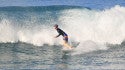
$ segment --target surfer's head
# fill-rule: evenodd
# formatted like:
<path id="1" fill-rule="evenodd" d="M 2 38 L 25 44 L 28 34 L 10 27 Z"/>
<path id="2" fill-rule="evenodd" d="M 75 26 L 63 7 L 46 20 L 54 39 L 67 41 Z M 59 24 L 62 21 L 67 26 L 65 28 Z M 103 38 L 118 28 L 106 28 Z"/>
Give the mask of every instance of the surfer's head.
<path id="1" fill-rule="evenodd" d="M 56 25 L 55 23 L 54 28 L 57 29 L 58 27 L 57 23 Z"/>

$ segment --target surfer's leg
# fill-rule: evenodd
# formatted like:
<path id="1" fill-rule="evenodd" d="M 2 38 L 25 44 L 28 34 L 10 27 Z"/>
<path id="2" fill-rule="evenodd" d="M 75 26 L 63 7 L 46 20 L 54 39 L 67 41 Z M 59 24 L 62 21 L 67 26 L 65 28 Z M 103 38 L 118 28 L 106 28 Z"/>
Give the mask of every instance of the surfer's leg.
<path id="1" fill-rule="evenodd" d="M 63 44 L 63 46 L 70 49 L 71 48 L 68 44 L 68 43 L 64 41 Z"/>
<path id="2" fill-rule="evenodd" d="M 63 40 L 66 42 L 64 43 L 68 43 L 68 36 L 67 35 L 63 37 Z"/>
<path id="3" fill-rule="evenodd" d="M 66 36 L 63 38 L 64 42 L 63 45 L 68 48 L 71 49 L 72 48 L 68 43 L 68 36 Z"/>

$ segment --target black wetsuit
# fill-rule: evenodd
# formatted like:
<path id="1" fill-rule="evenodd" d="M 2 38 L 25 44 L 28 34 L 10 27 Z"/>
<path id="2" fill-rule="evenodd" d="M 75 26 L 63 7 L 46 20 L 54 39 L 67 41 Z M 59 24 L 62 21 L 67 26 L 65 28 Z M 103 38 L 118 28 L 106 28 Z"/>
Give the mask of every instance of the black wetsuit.
<path id="1" fill-rule="evenodd" d="M 61 34 L 63 37 L 63 41 L 64 39 L 67 43 L 68 41 L 68 36 L 64 31 L 59 28 L 57 28 L 57 32 L 60 34 L 56 36 L 59 37 Z"/>

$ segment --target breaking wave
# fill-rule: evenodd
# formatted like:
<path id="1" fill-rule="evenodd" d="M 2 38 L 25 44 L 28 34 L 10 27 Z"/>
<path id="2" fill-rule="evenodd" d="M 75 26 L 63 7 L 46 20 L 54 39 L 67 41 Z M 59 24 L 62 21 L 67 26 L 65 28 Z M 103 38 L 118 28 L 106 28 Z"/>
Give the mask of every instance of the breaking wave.
<path id="1" fill-rule="evenodd" d="M 83 46 L 85 51 L 83 52 L 90 51 L 103 49 L 107 49 L 107 47 L 103 45 L 106 43 L 117 44 L 119 44 L 124 40 L 125 36 L 125 19 L 124 21 L 125 15 L 125 7 L 122 7 L 117 5 L 117 6 L 114 7 L 110 9 L 100 10 L 102 11 L 97 10 L 93 10 L 85 8 L 68 6 L 58 6 L 38 7 L 0 7 L 2 8 L 0 11 L 0 42 L 3 43 L 12 42 L 12 43 L 20 41 L 22 42 L 29 43 L 34 45 L 41 46 L 44 44 L 54 45 L 55 44 L 61 44 L 59 43 L 63 40 L 62 39 L 61 37 L 57 38 L 58 39 L 52 38 L 58 33 L 53 29 L 53 25 L 55 24 L 58 24 L 61 29 L 62 29 L 69 35 L 70 43 L 74 42 L 78 42 L 80 43 L 78 47 L 78 49 L 79 49 L 84 50 L 82 49 L 81 49 Z"/>

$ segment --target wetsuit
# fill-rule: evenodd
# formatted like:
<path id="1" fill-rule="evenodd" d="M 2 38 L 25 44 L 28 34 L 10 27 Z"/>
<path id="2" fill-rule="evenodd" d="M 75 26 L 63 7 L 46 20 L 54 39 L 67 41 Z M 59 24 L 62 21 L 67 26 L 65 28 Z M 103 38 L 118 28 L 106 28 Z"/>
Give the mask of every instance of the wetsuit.
<path id="1" fill-rule="evenodd" d="M 67 42 L 68 42 L 68 35 L 62 30 L 58 28 L 57 27 L 57 32 L 60 34 L 56 36 L 59 37 L 61 34 L 63 36 L 63 40 Z"/>

